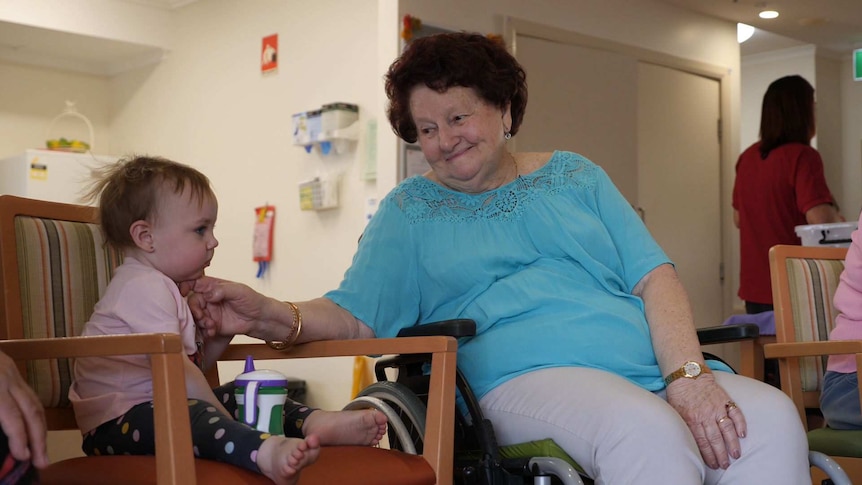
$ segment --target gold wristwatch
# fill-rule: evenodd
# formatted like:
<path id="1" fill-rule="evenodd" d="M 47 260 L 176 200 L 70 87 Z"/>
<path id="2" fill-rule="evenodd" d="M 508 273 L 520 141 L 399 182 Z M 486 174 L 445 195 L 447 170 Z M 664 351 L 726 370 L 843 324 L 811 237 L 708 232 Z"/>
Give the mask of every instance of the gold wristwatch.
<path id="1" fill-rule="evenodd" d="M 668 385 L 672 382 L 680 378 L 696 379 L 703 374 L 712 373 L 708 366 L 694 361 L 689 361 L 684 363 L 681 367 L 664 378 L 665 384 Z"/>

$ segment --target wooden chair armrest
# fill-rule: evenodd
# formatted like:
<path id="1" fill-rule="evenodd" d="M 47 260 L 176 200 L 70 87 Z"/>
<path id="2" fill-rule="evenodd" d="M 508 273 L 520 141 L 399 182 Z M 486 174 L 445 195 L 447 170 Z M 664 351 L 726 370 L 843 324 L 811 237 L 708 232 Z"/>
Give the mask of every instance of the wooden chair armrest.
<path id="1" fill-rule="evenodd" d="M 192 449 L 191 432 L 183 367 L 183 347 L 179 334 L 163 334 L 126 335 L 13 340 L 0 341 L 0 350 L 16 361 L 34 360 L 51 358 L 145 354 L 150 356 L 153 378 L 153 386 L 157 480 L 159 484 L 196 484 Z"/>
<path id="2" fill-rule="evenodd" d="M 457 348 L 457 341 L 454 337 L 438 336 L 318 341 L 303 344 L 281 351 L 276 351 L 263 344 L 231 344 L 218 360 L 244 360 L 250 354 L 255 360 L 397 354 L 431 354 L 431 368 L 423 456 L 433 468 L 440 483 L 448 483 L 453 473 L 454 451 L 455 376 Z"/>
<path id="3" fill-rule="evenodd" d="M 817 342 L 798 342 L 772 343 L 764 345 L 764 356 L 767 358 L 788 358 L 827 355 L 844 354 L 851 354 L 862 353 L 862 341 L 821 341 Z"/>
<path id="4" fill-rule="evenodd" d="M 19 361 L 67 357 L 101 356 L 120 355 L 174 353 L 180 353 L 182 349 L 182 344 L 178 335 L 172 334 L 155 334 L 148 334 L 74 337 L 11 340 L 0 341 L 0 349 L 14 360 Z"/>
<path id="5" fill-rule="evenodd" d="M 439 352 L 457 352 L 457 342 L 453 337 L 437 336 L 409 337 L 318 341 L 305 343 L 280 351 L 272 349 L 264 344 L 253 343 L 247 344 L 230 344 L 218 360 L 244 360 L 249 353 L 254 352 L 255 358 L 265 360 L 269 359 L 312 358 L 369 355 L 402 354 L 432 353 Z"/>

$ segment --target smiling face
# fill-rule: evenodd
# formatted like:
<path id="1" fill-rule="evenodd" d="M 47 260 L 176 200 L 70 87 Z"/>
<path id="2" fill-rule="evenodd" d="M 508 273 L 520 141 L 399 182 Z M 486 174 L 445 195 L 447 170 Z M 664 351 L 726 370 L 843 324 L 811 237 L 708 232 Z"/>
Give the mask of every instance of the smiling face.
<path id="1" fill-rule="evenodd" d="M 472 193 L 478 193 L 494 189 L 512 180 L 518 173 L 513 161 L 504 148 L 505 140 L 504 136 L 512 124 L 510 111 L 485 102 L 472 88 L 452 87 L 440 93 L 421 84 L 412 89 L 409 103 L 411 115 L 418 131 L 418 142 L 424 155 L 432 168 L 429 178 L 457 191 Z"/>
<path id="2" fill-rule="evenodd" d="M 209 265 L 218 242 L 214 235 L 214 226 L 217 218 L 218 208 L 216 200 L 206 196 L 202 201 L 192 196 L 191 189 L 187 186 L 181 194 L 168 190 L 162 191 L 158 204 L 157 214 L 148 221 L 137 221 L 131 228 L 138 246 L 141 250 L 136 256 L 178 283 L 198 278 L 204 274 L 204 269 Z"/>

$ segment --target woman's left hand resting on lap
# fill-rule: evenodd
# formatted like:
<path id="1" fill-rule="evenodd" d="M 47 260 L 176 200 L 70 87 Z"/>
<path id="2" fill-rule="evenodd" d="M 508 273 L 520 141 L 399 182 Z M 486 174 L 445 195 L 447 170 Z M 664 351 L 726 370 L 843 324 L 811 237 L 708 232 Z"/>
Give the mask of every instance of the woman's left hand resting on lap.
<path id="1" fill-rule="evenodd" d="M 682 417 L 691 430 L 705 463 L 712 468 L 728 468 L 731 458 L 736 459 L 742 455 L 739 439 L 746 436 L 746 420 L 740 408 L 728 404 L 733 402 L 726 392 L 716 383 L 713 374 L 706 374 L 695 380 L 689 379 L 678 379 L 667 386 L 667 401 Z"/>
<path id="2" fill-rule="evenodd" d="M 717 384 L 712 373 L 706 373 L 695 379 L 679 378 L 670 383 L 667 388 L 667 401 L 681 416 L 691 430 L 705 463 L 711 468 L 727 468 L 730 464 L 730 457 L 739 458 L 741 454 L 739 438 L 746 435 L 746 423 L 742 411 L 736 407 L 727 392 Z M 690 303 L 674 268 L 668 264 L 663 264 L 650 271 L 634 288 L 633 294 L 642 298 L 656 356 L 665 376 L 669 374 L 688 361 L 704 362 L 695 329 Z"/>

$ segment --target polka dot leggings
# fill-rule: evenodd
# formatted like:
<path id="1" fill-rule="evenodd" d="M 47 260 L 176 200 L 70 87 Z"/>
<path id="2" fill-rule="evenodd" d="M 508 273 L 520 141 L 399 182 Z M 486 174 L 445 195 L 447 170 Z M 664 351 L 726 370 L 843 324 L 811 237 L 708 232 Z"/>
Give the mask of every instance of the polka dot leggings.
<path id="1" fill-rule="evenodd" d="M 188 403 L 191 423 L 193 448 L 196 457 L 221 461 L 260 473 L 256 462 L 257 452 L 264 440 L 270 436 L 219 412 L 215 407 L 204 401 L 189 399 Z M 92 431 L 85 434 L 82 449 L 86 455 L 155 455 L 153 406 L 151 402 L 137 405 L 120 417 L 104 423 Z M 285 406 L 285 436 L 302 437 L 301 427 L 304 419 L 315 410 L 289 399 Z M 237 411 L 233 384 L 229 383 L 214 390 L 214 394 L 232 414 L 236 415 Z"/>

